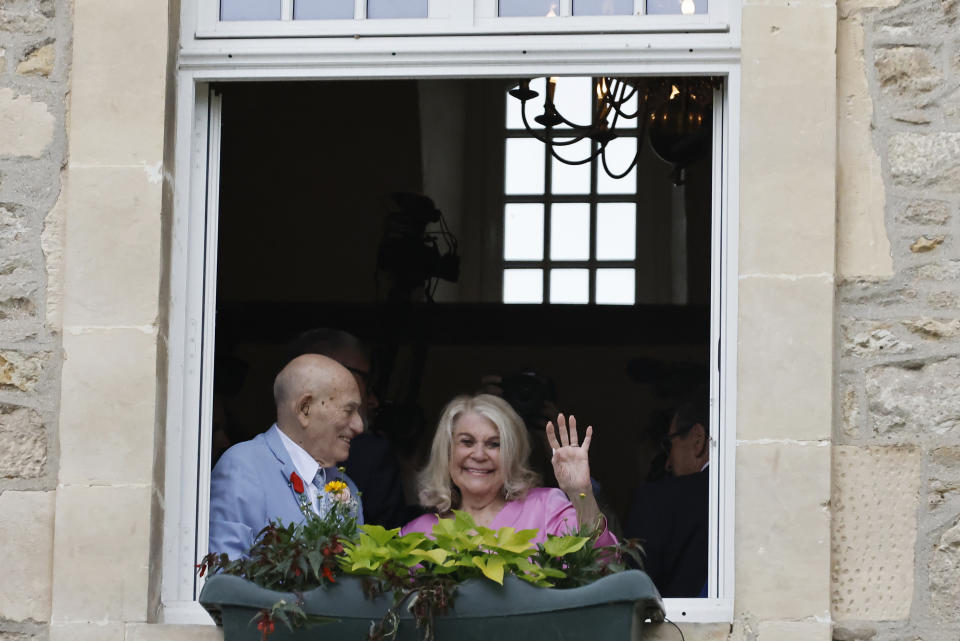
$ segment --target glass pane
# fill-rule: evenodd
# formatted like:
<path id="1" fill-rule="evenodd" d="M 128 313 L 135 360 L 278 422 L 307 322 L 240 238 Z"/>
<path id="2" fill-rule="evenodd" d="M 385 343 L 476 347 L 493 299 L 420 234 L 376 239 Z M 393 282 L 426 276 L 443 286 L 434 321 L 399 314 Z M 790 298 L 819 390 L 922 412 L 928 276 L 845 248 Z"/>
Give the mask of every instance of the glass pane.
<path id="1" fill-rule="evenodd" d="M 592 124 L 594 99 L 593 85 L 591 77 L 557 77 L 554 98 L 554 104 L 558 112 L 569 121 L 581 125 L 587 125 Z M 556 128 L 566 128 L 566 125 L 561 124 Z"/>
<path id="2" fill-rule="evenodd" d="M 428 0 L 368 0 L 367 5 L 367 17 L 373 19 L 406 18 L 424 18 L 428 17 L 427 8 Z"/>
<path id="3" fill-rule="evenodd" d="M 543 271 L 539 269 L 505 269 L 503 273 L 503 303 L 541 303 L 543 299 Z"/>
<path id="4" fill-rule="evenodd" d="M 559 0 L 500 0 L 498 15 L 502 17 L 536 16 L 547 17 L 555 17 L 559 10 Z"/>
<path id="5" fill-rule="evenodd" d="M 504 260 L 543 260 L 544 228 L 544 213 L 542 204 L 506 204 L 505 209 L 504 236 Z"/>
<path id="6" fill-rule="evenodd" d="M 609 127 L 619 129 L 636 129 L 639 123 L 637 117 L 631 118 L 626 118 L 625 116 L 633 116 L 638 115 L 638 96 L 639 92 L 635 92 L 631 95 L 632 88 L 627 87 L 623 95 L 630 95 L 630 96 L 620 108 L 624 115 L 617 118 L 616 123 L 614 121 L 615 111 L 611 109 L 606 118 Z"/>
<path id="7" fill-rule="evenodd" d="M 281 0 L 221 0 L 220 21 L 269 20 L 279 20 L 281 16 Z"/>
<path id="8" fill-rule="evenodd" d="M 573 0 L 573 15 L 629 15 L 633 13 L 633 0 Z"/>
<path id="9" fill-rule="evenodd" d="M 647 0 L 647 14 L 681 14 L 686 15 L 707 13 L 708 9 L 708 0 Z"/>
<path id="10" fill-rule="evenodd" d="M 589 258 L 589 243 L 590 237 L 589 222 L 589 203 L 564 203 L 553 205 L 551 211 L 551 235 L 550 256 L 551 260 L 585 260 Z"/>
<path id="11" fill-rule="evenodd" d="M 550 303 L 573 304 L 589 304 L 589 285 L 587 269 L 552 269 L 550 273 Z"/>
<path id="12" fill-rule="evenodd" d="M 354 0 L 295 0 L 294 9 L 294 19 L 299 20 L 322 19 L 352 19 L 354 16 Z"/>
<path id="13" fill-rule="evenodd" d="M 545 145 L 536 139 L 528 138 L 510 138 L 506 140 L 505 194 L 542 194 L 544 190 L 544 163 Z"/>
<path id="14" fill-rule="evenodd" d="M 635 273 L 633 269 L 597 269 L 596 274 L 596 304 L 605 304 L 633 305 L 635 301 Z"/>
<path id="15" fill-rule="evenodd" d="M 620 137 L 609 142 L 605 151 L 606 166 L 616 175 L 622 173 L 632 163 L 637 152 L 637 139 L 632 137 Z M 636 169 L 635 165 L 623 178 L 615 179 L 608 175 L 604 168 L 602 159 L 598 157 L 597 168 L 597 192 L 603 194 L 633 194 L 636 189 Z"/>
<path id="16" fill-rule="evenodd" d="M 530 89 L 537 92 L 538 96 L 527 101 L 527 107 L 526 111 L 528 123 L 532 129 L 542 129 L 543 127 L 533 119 L 542 112 L 542 108 L 545 97 L 545 78 L 537 78 L 530 81 L 529 85 Z M 506 125 L 508 129 L 524 129 L 524 126 L 521 113 L 522 102 L 508 93 L 506 95 L 507 104 L 506 119 Z"/>
<path id="17" fill-rule="evenodd" d="M 633 260 L 636 255 L 636 205 L 632 203 L 599 203 L 597 207 L 597 229 L 596 256 L 597 260 Z"/>
<path id="18" fill-rule="evenodd" d="M 557 194 L 587 194 L 590 190 L 590 170 L 591 166 L 589 162 L 579 165 L 568 165 L 559 161 L 555 158 L 551 158 L 552 166 L 552 177 L 551 181 L 552 193 Z M 592 140 L 585 139 L 573 144 L 554 147 L 555 152 L 563 158 L 573 160 L 580 160 L 590 156 Z"/>

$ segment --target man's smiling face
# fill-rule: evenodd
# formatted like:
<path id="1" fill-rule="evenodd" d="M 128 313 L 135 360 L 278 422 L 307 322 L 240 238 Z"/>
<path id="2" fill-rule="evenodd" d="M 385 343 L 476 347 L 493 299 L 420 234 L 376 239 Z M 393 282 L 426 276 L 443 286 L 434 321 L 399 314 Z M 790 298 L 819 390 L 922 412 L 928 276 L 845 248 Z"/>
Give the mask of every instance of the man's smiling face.
<path id="1" fill-rule="evenodd" d="M 363 420 L 361 416 L 361 397 L 357 384 L 353 377 L 344 370 L 344 375 L 339 377 L 324 394 L 315 394 L 311 400 L 305 426 L 303 446 L 306 451 L 324 466 L 332 466 L 347 459 L 350 451 L 350 441 L 363 431 Z"/>

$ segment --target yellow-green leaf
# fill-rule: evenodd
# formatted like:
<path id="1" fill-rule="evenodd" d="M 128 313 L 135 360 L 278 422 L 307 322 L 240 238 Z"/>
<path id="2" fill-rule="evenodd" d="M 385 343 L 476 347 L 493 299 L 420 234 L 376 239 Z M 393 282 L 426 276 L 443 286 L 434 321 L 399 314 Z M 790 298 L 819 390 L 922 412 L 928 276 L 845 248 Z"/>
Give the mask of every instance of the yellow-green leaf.
<path id="1" fill-rule="evenodd" d="M 502 585 L 503 581 L 504 571 L 503 567 L 504 563 L 502 559 L 493 555 L 485 557 L 473 557 L 473 563 L 480 568 L 481 572 L 488 578 Z"/>

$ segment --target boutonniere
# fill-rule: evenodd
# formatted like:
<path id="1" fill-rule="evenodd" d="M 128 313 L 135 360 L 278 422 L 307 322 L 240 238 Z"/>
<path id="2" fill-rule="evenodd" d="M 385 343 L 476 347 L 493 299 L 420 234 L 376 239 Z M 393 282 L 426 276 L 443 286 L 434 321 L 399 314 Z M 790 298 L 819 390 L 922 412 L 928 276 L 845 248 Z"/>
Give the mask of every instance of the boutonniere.
<path id="1" fill-rule="evenodd" d="M 296 472 L 292 472 L 290 476 L 290 481 L 292 486 L 294 490 L 297 494 L 303 494 L 305 489 L 303 481 L 300 477 Z"/>

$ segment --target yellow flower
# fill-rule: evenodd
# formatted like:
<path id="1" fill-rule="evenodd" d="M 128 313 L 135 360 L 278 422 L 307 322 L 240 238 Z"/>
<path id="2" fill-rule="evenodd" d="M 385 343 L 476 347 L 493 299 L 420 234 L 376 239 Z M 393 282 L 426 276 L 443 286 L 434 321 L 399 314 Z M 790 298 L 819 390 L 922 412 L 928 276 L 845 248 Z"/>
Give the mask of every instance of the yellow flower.
<path id="1" fill-rule="evenodd" d="M 329 493 L 338 494 L 349 488 L 346 483 L 342 481 L 338 480 L 328 482 L 324 487 L 324 490 Z"/>

